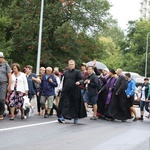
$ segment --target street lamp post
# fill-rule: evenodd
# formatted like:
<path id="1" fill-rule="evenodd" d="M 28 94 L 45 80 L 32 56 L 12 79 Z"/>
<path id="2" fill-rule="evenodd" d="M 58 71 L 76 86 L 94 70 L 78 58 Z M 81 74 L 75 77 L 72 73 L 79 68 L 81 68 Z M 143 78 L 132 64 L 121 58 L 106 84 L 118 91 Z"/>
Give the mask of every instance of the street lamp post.
<path id="1" fill-rule="evenodd" d="M 42 36 L 42 32 L 43 20 L 43 16 L 44 4 L 44 0 L 41 0 L 41 8 L 40 21 L 39 35 L 38 48 L 37 60 L 36 73 L 37 74 L 39 74 L 40 64 L 41 50 Z"/>
<path id="2" fill-rule="evenodd" d="M 150 32 L 148 32 L 147 35 L 146 48 L 146 55 L 145 68 L 145 77 L 147 77 L 147 67 L 148 55 L 148 44 L 149 46 L 148 41 Z"/>

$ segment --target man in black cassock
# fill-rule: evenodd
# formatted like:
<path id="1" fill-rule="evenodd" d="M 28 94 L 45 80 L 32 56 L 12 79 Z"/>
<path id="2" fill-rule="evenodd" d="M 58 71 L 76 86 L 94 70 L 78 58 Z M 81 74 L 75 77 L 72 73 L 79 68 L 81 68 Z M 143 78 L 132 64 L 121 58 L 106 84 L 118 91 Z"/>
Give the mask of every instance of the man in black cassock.
<path id="1" fill-rule="evenodd" d="M 118 68 L 120 69 L 117 69 L 116 73 L 118 76 L 118 78 L 114 86 L 114 90 L 112 98 L 110 103 L 109 110 L 109 115 L 114 119 L 123 120 L 121 121 L 126 121 L 127 119 L 131 119 L 131 115 L 130 110 L 127 99 L 125 92 L 127 86 L 126 85 L 126 80 L 124 76 L 122 74 L 122 69 Z"/>
<path id="2" fill-rule="evenodd" d="M 82 118 L 87 117 L 86 111 L 83 99 L 81 94 L 81 90 L 79 86 L 76 83 L 81 80 L 82 80 L 82 78 L 81 74 L 79 70 L 75 69 L 75 61 L 73 60 L 69 60 L 68 65 L 69 69 L 64 73 L 63 85 L 62 92 L 60 99 L 59 105 L 58 108 L 58 121 L 61 123 L 65 123 L 65 119 L 70 119 L 68 120 L 74 119 L 74 123 L 77 124 L 78 122 L 78 118 Z"/>

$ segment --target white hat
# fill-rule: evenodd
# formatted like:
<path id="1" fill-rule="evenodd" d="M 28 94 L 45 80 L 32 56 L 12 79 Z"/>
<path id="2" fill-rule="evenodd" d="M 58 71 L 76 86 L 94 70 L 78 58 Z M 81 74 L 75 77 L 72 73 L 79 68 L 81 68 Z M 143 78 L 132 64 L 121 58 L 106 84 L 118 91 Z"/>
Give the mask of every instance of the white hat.
<path id="1" fill-rule="evenodd" d="M 104 68 L 103 70 L 109 72 L 109 69 L 108 68 Z"/>
<path id="2" fill-rule="evenodd" d="M 0 52 L 0 57 L 4 57 L 3 52 Z"/>

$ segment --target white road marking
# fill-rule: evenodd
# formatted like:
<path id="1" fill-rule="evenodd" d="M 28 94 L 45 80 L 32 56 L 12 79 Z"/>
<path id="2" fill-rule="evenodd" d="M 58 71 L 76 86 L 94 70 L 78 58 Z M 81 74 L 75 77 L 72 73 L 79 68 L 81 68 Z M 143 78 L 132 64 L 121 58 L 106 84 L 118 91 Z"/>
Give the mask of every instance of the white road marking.
<path id="1" fill-rule="evenodd" d="M 18 129 L 26 128 L 31 127 L 38 126 L 42 125 L 51 124 L 58 122 L 58 120 L 54 120 L 54 121 L 45 122 L 41 123 L 32 124 L 19 126 L 7 128 L 0 129 L 0 132 L 5 131 L 13 130 Z M 88 117 L 91 117 L 93 115 L 88 115 Z"/>
<path id="2" fill-rule="evenodd" d="M 13 127 L 8 128 L 0 129 L 0 133 L 2 131 L 6 131 L 11 130 L 25 128 L 30 127 L 43 125 L 50 124 L 58 122 L 59 121 L 56 120 L 52 121 L 46 122 L 34 124 L 25 125 L 21 126 Z"/>

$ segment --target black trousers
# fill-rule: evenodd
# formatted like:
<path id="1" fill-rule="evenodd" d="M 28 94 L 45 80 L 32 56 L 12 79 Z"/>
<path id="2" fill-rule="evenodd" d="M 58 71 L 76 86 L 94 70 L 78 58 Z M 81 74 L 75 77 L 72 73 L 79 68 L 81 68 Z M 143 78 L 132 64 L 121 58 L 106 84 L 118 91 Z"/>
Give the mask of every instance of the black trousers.
<path id="1" fill-rule="evenodd" d="M 38 96 L 37 97 L 37 110 L 39 114 L 40 112 L 41 104 L 40 103 L 40 99 L 41 95 L 40 95 Z"/>
<path id="2" fill-rule="evenodd" d="M 53 109 L 57 111 L 55 112 L 58 112 L 58 110 L 57 106 L 53 103 L 53 108 L 51 110 L 50 115 L 53 115 Z"/>
<path id="3" fill-rule="evenodd" d="M 5 110 L 5 102 L 7 87 L 7 82 L 0 82 L 0 115 L 3 115 Z"/>
<path id="4" fill-rule="evenodd" d="M 5 110 L 5 104 L 3 99 L 0 99 L 0 115 L 3 115 Z"/>

